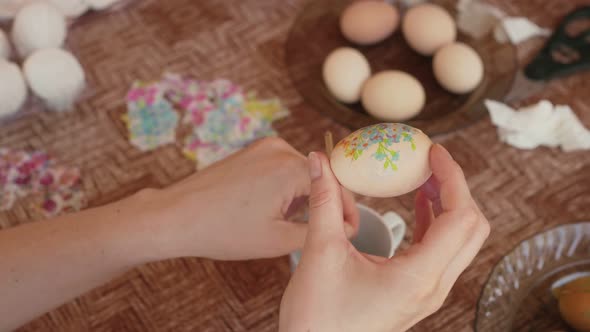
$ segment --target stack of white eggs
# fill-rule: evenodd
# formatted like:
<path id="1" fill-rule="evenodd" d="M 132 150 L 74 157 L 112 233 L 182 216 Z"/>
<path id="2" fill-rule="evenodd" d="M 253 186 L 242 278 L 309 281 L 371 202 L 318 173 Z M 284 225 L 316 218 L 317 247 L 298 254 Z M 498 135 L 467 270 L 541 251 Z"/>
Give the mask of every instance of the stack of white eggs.
<path id="1" fill-rule="evenodd" d="M 477 52 L 467 45 L 456 41 L 456 25 L 450 14 L 443 7 L 429 3 L 423 3 L 410 8 L 402 19 L 396 7 L 382 0 L 355 1 L 345 9 L 340 18 L 340 29 L 345 38 L 357 45 L 367 46 L 382 42 L 394 32 L 402 20 L 402 34 L 411 48 L 422 56 L 433 56 L 432 66 L 435 78 L 443 88 L 453 93 L 461 94 L 473 91 L 482 80 L 484 72 L 483 63 Z M 370 64 L 361 52 L 351 47 L 341 47 L 331 52 L 325 60 L 323 66 L 323 79 L 330 93 L 340 102 L 353 103 L 360 101 L 367 112 L 378 119 L 388 121 L 405 121 L 418 115 L 424 107 L 426 100 L 426 93 L 420 81 L 411 74 L 398 69 L 382 71 L 372 75 Z"/>
<path id="2" fill-rule="evenodd" d="M 33 94 L 37 96 L 49 109 L 57 111 L 66 111 L 71 109 L 75 101 L 85 87 L 85 75 L 82 67 L 78 60 L 69 52 L 63 49 L 67 34 L 67 18 L 78 17 L 90 9 L 101 10 L 111 5 L 118 0 L 49 0 L 30 2 L 21 7 L 14 17 L 10 34 L 15 51 L 13 52 L 10 41 L 6 34 L 0 30 L 0 117 L 10 115 L 18 111 L 23 105 L 27 98 L 29 86 Z M 11 62 L 12 57 L 22 61 L 22 70 L 15 62 Z"/>

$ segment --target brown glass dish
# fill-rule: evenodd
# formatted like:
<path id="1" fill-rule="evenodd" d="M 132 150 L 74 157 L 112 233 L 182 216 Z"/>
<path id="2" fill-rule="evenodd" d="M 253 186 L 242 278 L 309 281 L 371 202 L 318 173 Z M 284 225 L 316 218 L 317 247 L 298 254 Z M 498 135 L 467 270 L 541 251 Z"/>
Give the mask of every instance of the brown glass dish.
<path id="1" fill-rule="evenodd" d="M 460 34 L 458 39 L 474 47 L 482 58 L 485 66 L 485 78 L 473 93 L 462 95 L 457 95 L 447 92 L 437 83 L 432 72 L 431 58 L 422 56 L 410 49 L 403 37 L 400 28 L 390 37 L 377 45 L 361 47 L 349 43 L 341 34 L 339 27 L 339 16 L 350 0 L 323 0 L 309 2 L 295 21 L 286 44 L 286 61 L 292 81 L 305 100 L 316 109 L 351 129 L 355 129 L 381 122 L 364 111 L 361 104 L 342 104 L 332 97 L 323 83 L 321 68 L 323 61 L 328 54 L 337 47 L 350 46 L 357 48 L 369 59 L 373 73 L 383 70 L 392 69 L 406 71 L 421 81 L 426 91 L 427 99 L 424 110 L 415 118 L 405 122 L 410 125 L 419 128 L 430 136 L 448 133 L 465 127 L 477 121 L 487 114 L 482 101 L 489 99 L 501 100 L 510 89 L 517 67 L 515 49 L 509 44 L 498 44 L 490 34 L 479 41 Z M 442 5 L 455 15 L 455 1 L 444 0 L 436 2 Z"/>
<path id="2" fill-rule="evenodd" d="M 476 314 L 475 331 L 484 332 L 533 331 L 537 332 L 572 331 L 561 318 L 558 310 L 557 301 L 551 293 L 552 286 L 556 281 L 573 273 L 590 272 L 590 221 L 572 224 L 562 225 L 534 236 L 522 242 L 513 250 L 501 259 L 493 269 L 481 293 Z"/>

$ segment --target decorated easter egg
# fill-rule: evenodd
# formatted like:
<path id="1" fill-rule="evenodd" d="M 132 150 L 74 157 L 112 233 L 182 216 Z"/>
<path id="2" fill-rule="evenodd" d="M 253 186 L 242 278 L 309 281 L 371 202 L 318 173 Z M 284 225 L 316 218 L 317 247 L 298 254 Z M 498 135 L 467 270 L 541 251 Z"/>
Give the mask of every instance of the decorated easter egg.
<path id="1" fill-rule="evenodd" d="M 339 181 L 344 187 L 355 193 L 371 197 L 393 197 L 405 194 L 418 188 L 432 175 L 429 160 L 429 153 L 432 143 L 428 136 L 418 129 L 403 124 L 393 123 L 382 123 L 359 129 L 339 142 L 334 148 L 330 157 L 332 170 Z"/>

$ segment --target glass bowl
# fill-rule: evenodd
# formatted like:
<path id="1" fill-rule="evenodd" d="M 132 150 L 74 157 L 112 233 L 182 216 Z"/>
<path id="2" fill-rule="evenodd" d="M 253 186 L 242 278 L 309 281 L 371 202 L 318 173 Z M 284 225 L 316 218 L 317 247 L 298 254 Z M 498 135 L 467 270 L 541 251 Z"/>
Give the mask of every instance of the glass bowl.
<path id="1" fill-rule="evenodd" d="M 341 35 L 339 28 L 339 18 L 342 11 L 351 2 L 347 0 L 309 1 L 297 18 L 290 32 L 286 45 L 286 63 L 293 83 L 306 102 L 321 112 L 353 130 L 376 123 L 382 122 L 366 113 L 360 103 L 352 104 L 342 104 L 331 96 L 323 82 L 321 69 L 323 61 L 330 52 L 338 47 L 347 46 L 354 47 L 363 53 L 369 61 L 373 73 L 387 69 L 395 69 L 408 72 L 420 80 L 426 90 L 427 100 L 423 111 L 415 118 L 404 123 L 419 128 L 430 136 L 448 133 L 463 128 L 488 114 L 482 102 L 486 99 L 502 100 L 510 89 L 518 66 L 515 49 L 508 43 L 504 44 L 497 43 L 491 34 L 476 40 L 460 34 L 458 39 L 472 46 L 481 56 L 485 66 L 485 75 L 481 84 L 470 94 L 458 95 L 447 92 L 437 83 L 431 68 L 431 58 L 420 55 L 412 50 L 404 40 L 400 28 L 390 37 L 384 41 L 372 46 L 357 46 L 350 43 Z M 456 15 L 456 0 L 439 0 L 435 2 L 449 10 L 452 15 Z"/>
<path id="2" fill-rule="evenodd" d="M 481 293 L 476 314 L 475 331 L 480 332 L 535 331 L 533 332 L 572 331 L 560 317 L 556 300 L 551 291 L 553 285 L 574 274 L 587 274 L 590 270 L 590 222 L 577 223 L 562 225 L 536 235 L 522 242 L 499 261 L 492 271 Z"/>

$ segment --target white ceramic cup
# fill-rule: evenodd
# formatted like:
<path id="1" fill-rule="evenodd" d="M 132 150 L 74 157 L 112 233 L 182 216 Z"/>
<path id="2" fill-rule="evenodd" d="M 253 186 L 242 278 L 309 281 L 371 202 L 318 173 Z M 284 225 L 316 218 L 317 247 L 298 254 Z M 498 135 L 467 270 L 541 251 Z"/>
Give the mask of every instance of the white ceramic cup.
<path id="1" fill-rule="evenodd" d="M 358 233 L 351 241 L 355 248 L 361 252 L 373 255 L 391 258 L 403 239 L 406 231 L 406 225 L 403 219 L 395 212 L 391 212 L 381 215 L 374 210 L 362 204 L 357 204 L 360 216 L 360 223 Z M 290 254 L 290 258 L 291 270 L 294 271 L 299 262 L 301 255 L 301 251 L 297 251 Z"/>

